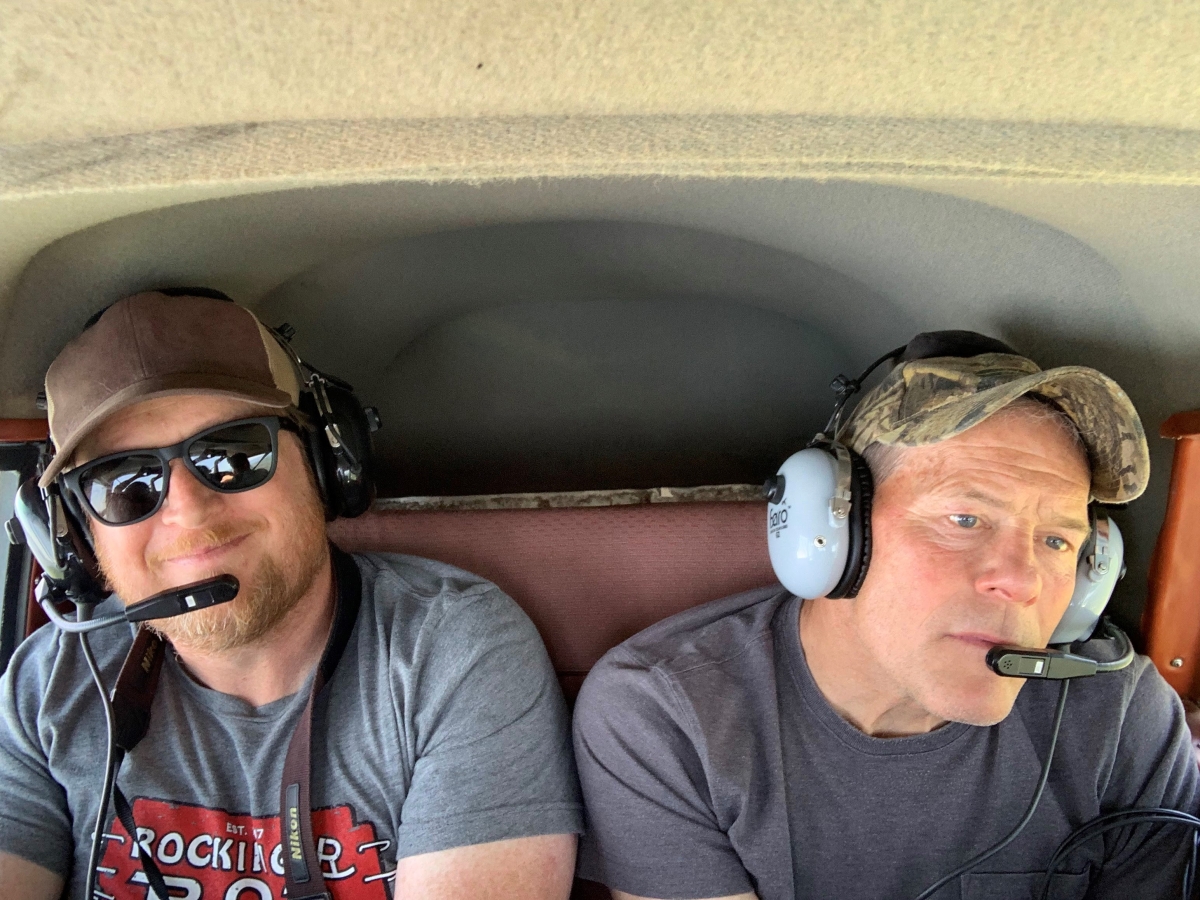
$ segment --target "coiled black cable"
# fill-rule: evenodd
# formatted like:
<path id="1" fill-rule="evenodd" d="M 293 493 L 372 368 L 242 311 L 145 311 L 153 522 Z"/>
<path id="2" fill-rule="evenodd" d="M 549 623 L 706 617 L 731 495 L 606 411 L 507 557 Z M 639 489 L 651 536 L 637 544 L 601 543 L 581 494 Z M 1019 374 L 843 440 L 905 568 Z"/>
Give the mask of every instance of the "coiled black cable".
<path id="1" fill-rule="evenodd" d="M 1145 807 L 1123 810 L 1101 815 L 1079 827 L 1060 843 L 1049 863 L 1040 897 L 1044 900 L 1050 897 L 1050 886 L 1053 875 L 1066 856 L 1087 842 L 1111 830 L 1143 824 L 1173 824 L 1191 828 L 1193 832 L 1192 851 L 1184 874 L 1182 900 L 1191 900 L 1196 884 L 1198 846 L 1200 846 L 1200 818 L 1178 810 L 1155 807 Z"/>

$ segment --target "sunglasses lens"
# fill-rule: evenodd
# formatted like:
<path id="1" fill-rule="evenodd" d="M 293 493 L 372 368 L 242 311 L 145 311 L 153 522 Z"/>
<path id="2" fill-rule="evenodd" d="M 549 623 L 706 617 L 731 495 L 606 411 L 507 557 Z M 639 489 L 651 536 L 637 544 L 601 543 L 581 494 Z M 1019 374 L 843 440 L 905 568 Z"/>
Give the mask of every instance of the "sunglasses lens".
<path id="1" fill-rule="evenodd" d="M 257 487 L 267 481 L 273 472 L 275 460 L 274 443 L 270 429 L 262 423 L 241 423 L 217 430 L 194 440 L 188 448 L 188 459 L 194 471 L 203 477 L 211 487 L 218 491 L 235 492 Z"/>
<path id="2" fill-rule="evenodd" d="M 132 522 L 149 514 L 156 508 L 162 495 L 163 479 L 163 465 L 157 457 L 145 455 L 131 455 L 126 457 L 100 463 L 84 472 L 80 479 L 80 487 L 88 504 L 99 519 L 109 524 L 116 525 Z"/>

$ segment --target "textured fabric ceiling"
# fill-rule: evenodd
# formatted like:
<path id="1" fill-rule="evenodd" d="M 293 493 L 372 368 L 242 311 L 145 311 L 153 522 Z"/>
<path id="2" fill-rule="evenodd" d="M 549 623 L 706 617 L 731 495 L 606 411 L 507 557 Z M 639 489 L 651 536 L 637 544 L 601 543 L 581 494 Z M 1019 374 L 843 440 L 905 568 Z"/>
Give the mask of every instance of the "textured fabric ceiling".
<path id="1" fill-rule="evenodd" d="M 1140 125 L 1177 129 L 1200 127 L 1200 7 L 1143 0 L 957 2 L 953 0 L 764 0 L 725 2 L 670 0 L 644 4 L 541 0 L 304 0 L 237 0 L 201 4 L 186 0 L 6 0 L 0 4 L 0 141 L 7 144 L 129 134 L 200 125 L 331 119 L 687 114 L 788 114 Z"/>

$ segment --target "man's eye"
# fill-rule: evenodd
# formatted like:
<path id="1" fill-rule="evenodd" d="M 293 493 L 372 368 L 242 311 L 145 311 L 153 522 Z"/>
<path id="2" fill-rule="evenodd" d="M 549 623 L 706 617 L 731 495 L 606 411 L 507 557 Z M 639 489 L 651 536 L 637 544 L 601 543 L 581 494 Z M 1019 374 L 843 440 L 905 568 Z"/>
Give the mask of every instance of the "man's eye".
<path id="1" fill-rule="evenodd" d="M 1056 551 L 1064 551 L 1069 549 L 1069 543 L 1063 538 L 1055 536 L 1050 536 L 1046 538 L 1046 545 Z"/>
<path id="2" fill-rule="evenodd" d="M 963 528 L 969 529 L 975 527 L 979 521 L 977 516 L 962 514 L 952 514 L 950 517 L 951 521 Z"/>

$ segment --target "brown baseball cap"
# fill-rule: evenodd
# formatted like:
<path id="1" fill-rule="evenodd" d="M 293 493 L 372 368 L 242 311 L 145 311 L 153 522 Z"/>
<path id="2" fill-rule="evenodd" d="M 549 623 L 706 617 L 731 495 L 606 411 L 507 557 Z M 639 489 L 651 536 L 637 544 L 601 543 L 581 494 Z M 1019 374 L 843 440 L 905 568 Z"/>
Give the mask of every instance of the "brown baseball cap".
<path id="1" fill-rule="evenodd" d="M 271 332 L 249 311 L 230 301 L 211 297 L 146 292 L 127 297 L 113 304 L 63 349 L 47 371 L 45 385 L 50 433 L 57 452 L 39 482 L 45 488 L 68 464 L 82 439 L 114 412 L 154 397 L 182 394 L 204 394 L 239 398 L 273 408 L 285 409 L 299 404 L 300 377 L 295 364 Z"/>
<path id="2" fill-rule="evenodd" d="M 1125 503 L 1137 498 L 1146 488 L 1150 470 L 1148 447 L 1142 423 L 1130 399 L 1114 380 L 1094 369 L 1075 365 L 1042 370 L 1034 361 L 1015 353 L 986 352 L 970 356 L 937 356 L 900 362 L 861 401 L 839 431 L 841 443 L 860 453 L 873 444 L 913 447 L 939 442 L 969 429 L 1027 393 L 1046 398 L 1072 420 L 1087 450 L 1091 467 L 1093 498 L 1102 502 Z"/>

